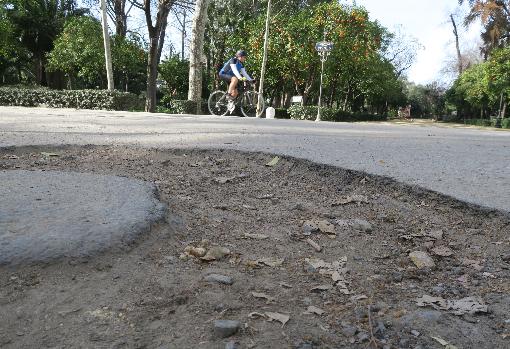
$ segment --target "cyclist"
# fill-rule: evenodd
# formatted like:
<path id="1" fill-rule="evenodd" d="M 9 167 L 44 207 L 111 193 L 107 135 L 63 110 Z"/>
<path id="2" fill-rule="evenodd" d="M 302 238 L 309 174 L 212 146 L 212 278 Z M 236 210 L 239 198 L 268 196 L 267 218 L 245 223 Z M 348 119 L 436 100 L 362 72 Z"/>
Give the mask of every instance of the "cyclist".
<path id="1" fill-rule="evenodd" d="M 242 50 L 239 50 L 234 57 L 224 64 L 223 68 L 219 72 L 219 78 L 229 84 L 228 92 L 231 100 L 233 100 L 238 96 L 238 92 L 237 87 L 239 81 L 245 81 L 247 80 L 253 83 L 255 80 L 249 76 L 244 67 L 243 63 L 246 61 L 247 55 L 246 51 Z"/>

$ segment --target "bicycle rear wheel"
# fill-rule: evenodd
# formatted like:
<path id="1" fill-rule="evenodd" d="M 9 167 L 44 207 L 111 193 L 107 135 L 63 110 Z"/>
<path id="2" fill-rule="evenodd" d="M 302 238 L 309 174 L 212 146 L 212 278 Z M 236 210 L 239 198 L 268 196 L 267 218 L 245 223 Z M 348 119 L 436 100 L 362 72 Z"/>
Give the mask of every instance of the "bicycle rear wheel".
<path id="1" fill-rule="evenodd" d="M 241 110 L 242 114 L 246 117 L 260 117 L 263 113 L 265 109 L 265 103 L 262 97 L 259 102 L 259 93 L 252 91 L 246 91 L 243 96 L 241 102 Z M 257 103 L 260 102 L 259 112 L 257 115 Z"/>
<path id="2" fill-rule="evenodd" d="M 217 90 L 219 91 L 214 91 L 210 96 L 208 100 L 208 107 L 209 111 L 212 115 L 221 116 L 225 115 L 228 111 L 228 101 L 226 97 L 227 93 L 224 91 Z"/>

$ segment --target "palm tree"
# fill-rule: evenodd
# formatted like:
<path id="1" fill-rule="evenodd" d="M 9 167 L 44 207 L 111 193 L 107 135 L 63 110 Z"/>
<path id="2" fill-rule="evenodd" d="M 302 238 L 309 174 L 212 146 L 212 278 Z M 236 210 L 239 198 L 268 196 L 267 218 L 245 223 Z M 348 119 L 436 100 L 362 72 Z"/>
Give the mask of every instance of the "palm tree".
<path id="1" fill-rule="evenodd" d="M 510 43 L 510 1 L 498 0 L 459 0 L 460 5 L 467 1 L 470 6 L 470 11 L 465 19 L 465 23 L 467 26 L 479 18 L 484 26 L 484 30 L 481 35 L 484 45 L 482 48 L 482 52 L 486 59 L 492 50 L 496 48 L 505 46 Z"/>

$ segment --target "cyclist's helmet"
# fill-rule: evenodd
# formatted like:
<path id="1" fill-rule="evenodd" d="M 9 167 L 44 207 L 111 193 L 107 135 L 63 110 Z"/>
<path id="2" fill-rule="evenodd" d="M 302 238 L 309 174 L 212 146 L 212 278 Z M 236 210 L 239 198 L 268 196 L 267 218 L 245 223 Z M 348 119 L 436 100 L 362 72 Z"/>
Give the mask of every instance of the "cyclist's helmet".
<path id="1" fill-rule="evenodd" d="M 247 52 L 243 50 L 238 50 L 236 53 L 236 57 L 245 57 L 247 56 Z"/>

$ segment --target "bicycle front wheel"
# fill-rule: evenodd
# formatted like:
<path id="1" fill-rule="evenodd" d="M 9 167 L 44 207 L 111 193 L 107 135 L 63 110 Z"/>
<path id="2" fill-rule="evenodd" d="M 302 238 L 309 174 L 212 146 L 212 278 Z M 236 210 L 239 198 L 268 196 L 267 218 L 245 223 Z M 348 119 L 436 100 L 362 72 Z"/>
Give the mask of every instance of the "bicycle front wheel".
<path id="1" fill-rule="evenodd" d="M 245 92 L 241 101 L 241 110 L 242 114 L 246 117 L 260 117 L 264 113 L 265 107 L 265 103 L 262 97 L 259 99 L 259 93 L 252 91 Z M 259 103 L 258 114 L 257 111 L 257 104 Z"/>
<path id="2" fill-rule="evenodd" d="M 223 91 L 217 90 L 219 91 L 214 91 L 210 96 L 208 100 L 208 107 L 209 111 L 212 115 L 221 116 L 225 115 L 228 111 L 228 101 L 226 97 L 227 93 Z"/>

